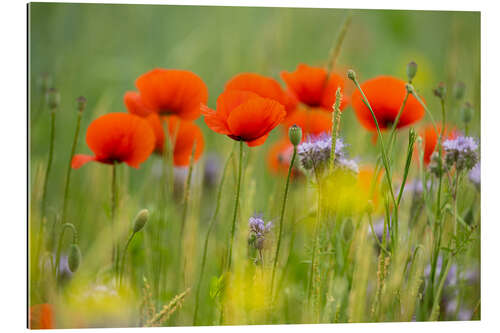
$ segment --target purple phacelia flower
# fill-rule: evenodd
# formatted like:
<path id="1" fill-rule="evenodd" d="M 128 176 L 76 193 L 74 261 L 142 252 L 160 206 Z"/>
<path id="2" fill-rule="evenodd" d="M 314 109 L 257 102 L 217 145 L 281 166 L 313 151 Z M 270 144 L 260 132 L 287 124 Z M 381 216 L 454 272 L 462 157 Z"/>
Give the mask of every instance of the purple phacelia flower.
<path id="1" fill-rule="evenodd" d="M 457 171 L 470 170 L 478 161 L 479 157 L 477 152 L 478 146 L 474 139 L 471 137 L 458 136 L 457 138 L 445 140 L 443 143 L 443 147 L 445 154 L 445 162 L 448 167 L 456 166 Z"/>
<path id="2" fill-rule="evenodd" d="M 266 239 L 266 235 L 270 233 L 273 226 L 272 222 L 265 223 L 261 216 L 254 216 L 249 218 L 250 242 L 256 249 L 261 250 L 264 248 L 264 243 Z"/>
<path id="3" fill-rule="evenodd" d="M 297 153 L 302 165 L 305 170 L 323 170 L 328 164 L 330 159 L 332 142 L 332 137 L 325 133 L 323 133 L 317 136 L 310 136 L 307 141 L 300 144 L 297 149 Z M 345 152 L 344 154 L 345 145 L 342 139 L 338 138 L 336 141 L 335 150 L 335 160 L 337 165 L 344 166 L 348 165 L 352 168 L 352 163 L 346 163 L 342 164 L 342 162 L 346 162 L 350 160 L 345 160 Z"/>

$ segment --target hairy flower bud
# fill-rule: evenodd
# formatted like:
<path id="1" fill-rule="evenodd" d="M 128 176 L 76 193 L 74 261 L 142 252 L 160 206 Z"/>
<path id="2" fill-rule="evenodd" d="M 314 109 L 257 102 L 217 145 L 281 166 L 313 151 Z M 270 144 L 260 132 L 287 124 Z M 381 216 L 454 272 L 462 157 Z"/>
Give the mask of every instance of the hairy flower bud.
<path id="1" fill-rule="evenodd" d="M 74 243 L 70 245 L 70 248 L 68 258 L 68 266 L 71 272 L 75 273 L 79 267 L 81 260 L 81 253 L 80 249 L 77 244 Z"/>
<path id="2" fill-rule="evenodd" d="M 411 83 L 417 72 L 418 67 L 416 63 L 413 61 L 411 61 L 407 66 L 407 72 L 408 82 L 410 82 Z"/>
<path id="3" fill-rule="evenodd" d="M 351 80 L 353 81 L 356 80 L 356 76 L 355 72 L 351 69 L 350 68 L 347 72 L 347 77 Z"/>
<path id="4" fill-rule="evenodd" d="M 133 232 L 136 233 L 140 231 L 145 225 L 149 218 L 149 211 L 146 209 L 142 209 L 144 210 L 139 211 L 134 221 L 134 223 Z"/>
<path id="5" fill-rule="evenodd" d="M 295 146 L 296 146 L 301 142 L 302 138 L 302 129 L 298 126 L 294 124 L 289 129 L 289 138 L 291 143 Z"/>

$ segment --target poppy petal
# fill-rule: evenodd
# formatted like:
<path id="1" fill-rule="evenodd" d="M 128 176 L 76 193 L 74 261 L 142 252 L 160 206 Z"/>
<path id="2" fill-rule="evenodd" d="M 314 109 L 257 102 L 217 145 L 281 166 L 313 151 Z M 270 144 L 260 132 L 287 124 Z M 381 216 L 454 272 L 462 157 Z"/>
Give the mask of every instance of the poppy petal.
<path id="1" fill-rule="evenodd" d="M 208 96 L 208 91 L 206 85 L 199 76 L 189 71 L 157 68 L 140 76 L 136 81 L 136 85 L 142 97 L 144 103 L 160 114 L 175 114 L 185 119 L 192 120 L 196 119 L 201 113 L 200 104 L 207 104 Z"/>
<path id="2" fill-rule="evenodd" d="M 81 154 L 77 154 L 75 155 L 74 155 L 72 160 L 71 163 L 71 167 L 74 169 L 78 169 L 89 162 L 97 160 L 95 156 Z"/>
<path id="3" fill-rule="evenodd" d="M 87 131 L 86 140 L 89 147 L 96 155 L 96 160 L 104 163 L 121 162 L 125 162 L 131 166 L 136 167 L 147 159 L 152 152 L 155 146 L 155 136 L 153 130 L 148 122 L 142 118 L 128 113 L 109 113 L 98 118 L 91 123 Z"/>
<path id="4" fill-rule="evenodd" d="M 125 93 L 124 98 L 124 103 L 128 111 L 132 114 L 134 114 L 143 117 L 147 116 L 151 113 L 153 112 L 152 109 L 145 105 L 141 98 L 140 94 L 136 92 L 132 91 L 130 91 Z"/>
<path id="5" fill-rule="evenodd" d="M 192 122 L 183 120 L 175 116 L 167 118 L 168 123 L 169 135 L 173 139 L 175 135 L 175 145 L 173 155 L 174 165 L 179 166 L 187 166 L 189 165 L 194 145 L 196 144 L 195 148 L 194 159 L 195 163 L 201 156 L 204 149 L 204 138 L 201 130 L 197 125 Z"/>
<path id="6" fill-rule="evenodd" d="M 204 117 L 204 120 L 208 127 L 214 131 L 218 133 L 226 135 L 231 133 L 227 126 L 226 120 L 218 115 L 216 111 L 211 109 L 206 106 L 202 106 L 202 113 Z"/>
<path id="7" fill-rule="evenodd" d="M 325 81 L 327 77 L 327 73 L 325 69 L 318 67 L 314 67 L 304 64 L 299 64 L 294 72 L 288 72 L 284 71 L 280 74 L 290 90 L 297 98 L 301 102 L 310 106 L 319 106 L 321 103 Z"/>
<path id="8" fill-rule="evenodd" d="M 245 141 L 252 141 L 261 137 L 269 132 L 283 120 L 286 114 L 283 106 L 274 100 L 257 97 L 251 99 L 235 108 L 228 117 L 227 123 L 232 135 L 240 138 Z"/>
<path id="9" fill-rule="evenodd" d="M 258 146 L 264 144 L 267 139 L 269 135 L 269 133 L 268 133 L 259 138 L 251 141 L 248 141 L 246 142 L 249 147 L 253 147 Z"/>

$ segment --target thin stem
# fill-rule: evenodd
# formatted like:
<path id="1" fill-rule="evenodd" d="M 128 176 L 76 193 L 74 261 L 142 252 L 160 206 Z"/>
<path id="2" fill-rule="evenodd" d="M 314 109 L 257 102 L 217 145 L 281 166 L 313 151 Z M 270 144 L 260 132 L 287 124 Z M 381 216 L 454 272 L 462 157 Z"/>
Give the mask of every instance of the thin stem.
<path id="1" fill-rule="evenodd" d="M 341 29 L 337 38 L 335 46 L 331 48 L 329 60 L 327 68 L 328 73 L 332 72 L 336 64 L 339 55 L 341 50 L 342 45 L 349 27 L 351 22 L 352 18 L 351 14 L 349 13 Z"/>
<path id="2" fill-rule="evenodd" d="M 117 203 L 116 182 L 116 177 L 117 179 L 116 173 L 117 165 L 115 161 L 112 166 L 111 192 L 111 226 L 113 230 L 115 226 L 116 208 Z M 118 268 L 119 258 L 117 241 L 113 235 L 113 239 L 112 262 L 112 266 L 116 274 L 118 274 Z"/>
<path id="3" fill-rule="evenodd" d="M 67 168 L 65 184 L 63 201 L 62 220 L 63 221 L 65 221 L 66 216 L 67 202 L 69 191 L 70 178 L 72 170 L 71 166 L 71 162 L 75 153 L 79 134 L 82 115 L 82 114 L 81 110 L 77 115 L 77 120 L 76 127 L 71 150 L 68 166 Z"/>
<path id="4" fill-rule="evenodd" d="M 237 185 L 235 197 L 235 203 L 231 231 L 230 245 L 229 249 L 227 267 L 227 271 L 230 271 L 232 263 L 232 252 L 235 232 L 236 222 L 238 210 L 240 194 L 241 180 L 242 169 L 243 155 L 243 141 L 240 141 L 239 154 L 239 161 L 238 172 Z"/>
<path id="5" fill-rule="evenodd" d="M 38 242 L 37 247 L 35 253 L 35 261 L 38 262 L 44 238 L 43 239 L 45 219 L 46 205 L 46 201 L 48 182 L 49 177 L 51 169 L 53 159 L 53 155 L 55 134 L 55 109 L 51 109 L 51 114 L 50 136 L 49 147 L 49 153 L 47 165 L 45 172 L 42 194 L 41 205 L 41 212 L 39 228 L 38 233 Z M 35 267 L 39 267 L 36 264 Z"/>
<path id="6" fill-rule="evenodd" d="M 392 150 L 396 131 L 399 121 L 408 99 L 409 93 L 408 89 L 407 88 L 406 93 L 403 102 L 392 126 L 389 138 L 388 147 L 388 151 L 392 156 Z"/>
<path id="7" fill-rule="evenodd" d="M 136 233 L 134 232 L 132 232 L 132 233 L 128 239 L 124 248 L 122 256 L 122 260 L 121 269 L 119 275 L 119 286 L 121 286 L 121 283 L 125 267 L 125 261 L 127 250 L 133 238 Z"/>
<path id="8" fill-rule="evenodd" d="M 385 248 L 385 247 L 380 241 L 378 237 L 375 232 L 373 225 L 372 218 L 370 213 L 367 213 L 370 227 L 371 229 L 371 231 L 376 241 L 378 246 L 388 255 L 390 255 L 389 251 Z"/>
<path id="9" fill-rule="evenodd" d="M 276 251 L 274 259 L 273 266 L 271 282 L 271 298 L 273 294 L 274 281 L 277 263 L 278 261 L 279 254 L 281 243 L 283 224 L 286 205 L 287 198 L 290 179 L 292 170 L 296 155 L 297 150 L 297 146 L 295 144 L 293 147 L 293 152 L 289 167 L 288 172 L 285 188 L 283 199 L 279 225 L 278 237 Z"/>
<path id="10" fill-rule="evenodd" d="M 193 145 L 192 149 L 192 153 L 191 153 L 189 166 L 188 173 L 185 184 L 184 193 L 184 204 L 180 229 L 179 242 L 179 250 L 180 250 L 182 243 L 182 242 L 184 235 L 184 230 L 186 222 L 187 214 L 188 203 L 190 195 L 190 190 L 193 170 L 194 164 L 194 156 L 196 148 L 196 141 Z"/>
<path id="11" fill-rule="evenodd" d="M 314 227 L 314 233 L 312 253 L 310 273 L 309 274 L 309 279 L 307 297 L 307 304 L 310 304 L 311 293 L 313 288 L 315 274 L 316 264 L 316 253 L 318 248 L 318 244 L 321 215 L 321 185 L 319 177 L 317 176 L 318 189 L 317 194 L 317 210 L 316 219 Z"/>
<path id="12" fill-rule="evenodd" d="M 205 268 L 207 253 L 209 238 L 211 232 L 214 226 L 219 212 L 223 186 L 227 170 L 229 163 L 233 156 L 233 152 L 231 152 L 226 161 L 224 167 L 219 185 L 217 196 L 216 204 L 214 212 L 210 220 L 209 224 L 205 238 L 202 259 L 197 287 L 195 302 L 195 306 L 193 320 L 193 326 L 197 325 L 197 316 L 199 304 L 199 298 L 201 289 L 201 285 Z"/>

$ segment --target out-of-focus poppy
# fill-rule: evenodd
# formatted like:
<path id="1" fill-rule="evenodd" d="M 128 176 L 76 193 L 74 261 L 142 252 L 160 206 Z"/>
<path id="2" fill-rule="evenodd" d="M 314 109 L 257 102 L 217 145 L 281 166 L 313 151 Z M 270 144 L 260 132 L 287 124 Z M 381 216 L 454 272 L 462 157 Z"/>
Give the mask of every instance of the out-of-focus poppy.
<path id="1" fill-rule="evenodd" d="M 378 76 L 363 83 L 361 87 L 372 108 L 380 128 L 382 130 L 390 128 L 396 119 L 403 102 L 406 92 L 406 83 L 402 80 L 388 76 Z M 423 107 L 411 93 L 408 98 L 397 125 L 397 129 L 418 122 L 423 116 L 425 112 Z M 357 89 L 352 96 L 351 102 L 357 117 L 362 126 L 371 131 L 376 131 L 376 125 L 369 109 L 364 103 L 360 92 Z"/>
<path id="2" fill-rule="evenodd" d="M 94 120 L 87 129 L 86 140 L 88 146 L 94 152 L 95 156 L 78 154 L 73 157 L 72 164 L 72 168 L 77 169 L 88 162 L 93 161 L 109 164 L 124 162 L 130 166 L 136 168 L 147 159 L 154 149 L 155 137 L 152 129 L 146 120 L 138 116 L 125 113 L 109 113 Z"/>
<path id="3" fill-rule="evenodd" d="M 299 101 L 310 107 L 320 107 L 332 112 L 332 107 L 335 101 L 337 88 L 341 88 L 341 93 L 344 93 L 345 79 L 339 75 L 334 73 L 328 74 L 324 68 L 318 67 L 314 67 L 304 64 L 299 64 L 294 72 L 289 72 L 283 71 L 281 75 L 287 86 Z M 343 98 L 339 109 L 343 110 L 347 104 L 346 98 Z"/>
<path id="4" fill-rule="evenodd" d="M 268 166 L 271 172 L 278 174 L 287 175 L 293 152 L 293 146 L 287 136 L 283 136 L 280 140 L 273 144 L 268 153 L 267 158 Z M 298 170 L 294 168 L 292 172 L 291 176 L 294 177 L 300 174 Z"/>
<path id="5" fill-rule="evenodd" d="M 326 133 L 331 132 L 332 124 L 332 114 L 321 109 L 307 109 L 299 108 L 292 114 L 285 119 L 283 123 L 285 129 L 288 133 L 289 126 L 290 128 L 293 124 L 299 126 L 302 130 L 302 140 L 306 139 L 308 135 L 318 135 L 322 133 Z"/>
<path id="6" fill-rule="evenodd" d="M 200 105 L 207 103 L 208 97 L 208 91 L 206 86 L 202 79 L 192 72 L 183 70 L 167 69 L 158 68 L 141 75 L 136 81 L 136 86 L 139 91 L 142 101 L 146 107 L 157 113 L 164 115 L 169 115 L 174 114 L 186 120 L 193 120 L 199 117 L 201 113 Z"/>
<path id="7" fill-rule="evenodd" d="M 34 305 L 30 307 L 30 315 L 29 319 L 30 325 L 30 329 L 55 329 L 54 322 L 54 316 L 53 309 L 51 304 L 43 303 L 45 304 L 40 304 Z"/>
<path id="8" fill-rule="evenodd" d="M 383 172 L 379 172 L 375 180 L 375 169 L 370 166 L 364 166 L 359 169 L 357 184 L 360 191 L 359 198 L 362 202 L 366 202 L 371 199 L 376 207 L 379 201 L 381 180 L 383 176 Z"/>
<path id="9" fill-rule="evenodd" d="M 129 112 L 136 115 L 143 117 L 145 117 L 154 112 L 153 111 L 153 110 L 144 103 L 139 93 L 134 91 L 129 91 L 125 93 L 124 98 L 124 103 Z"/>
<path id="10" fill-rule="evenodd" d="M 439 135 L 442 127 L 438 125 L 437 128 L 437 133 L 435 127 L 431 124 L 426 126 L 420 134 L 423 138 L 424 150 L 424 163 L 427 165 L 430 161 L 431 156 L 434 151 L 436 147 Z M 455 128 L 451 129 L 445 126 L 442 139 L 443 141 L 447 139 L 452 139 L 456 137 L 456 132 Z"/>
<path id="11" fill-rule="evenodd" d="M 209 128 L 218 133 L 226 135 L 235 140 L 240 141 L 245 141 L 249 147 L 260 145 L 264 143 L 268 136 L 270 131 L 276 127 L 284 118 L 286 114 L 284 107 L 276 101 L 268 98 L 263 98 L 252 92 L 244 91 L 231 90 L 222 93 L 217 100 L 217 106 L 216 111 L 204 106 L 203 113 L 205 122 Z"/>
<path id="12" fill-rule="evenodd" d="M 162 121 L 167 124 L 170 139 L 172 143 L 175 143 L 173 154 L 173 161 L 175 166 L 185 166 L 189 165 L 193 147 L 196 142 L 194 157 L 194 161 L 197 161 L 202 155 L 204 148 L 204 139 L 201 129 L 195 124 L 189 121 L 184 120 L 177 116 L 162 117 L 157 114 L 151 114 L 145 118 L 151 126 L 155 135 L 155 150 L 158 154 L 163 152 L 165 138 L 164 129 L 165 127 Z"/>
<path id="13" fill-rule="evenodd" d="M 233 90 L 237 90 L 254 92 L 261 97 L 265 98 L 274 99 L 284 106 L 288 114 L 295 110 L 298 102 L 295 97 L 288 92 L 284 91 L 278 82 L 272 78 L 254 73 L 242 73 L 235 76 L 226 83 L 225 89 L 226 91 Z"/>

